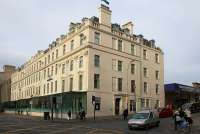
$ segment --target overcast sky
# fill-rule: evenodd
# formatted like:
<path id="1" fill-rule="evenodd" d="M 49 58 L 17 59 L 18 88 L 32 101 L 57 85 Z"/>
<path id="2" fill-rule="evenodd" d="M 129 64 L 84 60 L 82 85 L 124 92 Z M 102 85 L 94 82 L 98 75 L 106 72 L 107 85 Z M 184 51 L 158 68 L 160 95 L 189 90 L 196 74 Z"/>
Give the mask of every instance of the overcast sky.
<path id="1" fill-rule="evenodd" d="M 123 23 L 129 21 L 133 21 L 135 25 L 134 30 L 135 34 L 141 34 L 148 39 L 155 39 L 158 46 L 162 48 L 165 54 L 165 83 L 172 83 L 176 82 L 191 85 L 192 82 L 200 81 L 200 13 L 199 4 L 200 6 L 200 0 L 120 0 L 110 0 L 110 7 L 112 11 L 112 22 Z M 5 64 L 12 64 L 18 66 L 24 63 L 39 50 L 47 49 L 49 43 L 50 43 L 62 34 L 68 32 L 68 26 L 71 21 L 78 22 L 84 17 L 98 16 L 98 11 L 97 9 L 100 5 L 100 0 L 0 0 L 0 68 Z"/>

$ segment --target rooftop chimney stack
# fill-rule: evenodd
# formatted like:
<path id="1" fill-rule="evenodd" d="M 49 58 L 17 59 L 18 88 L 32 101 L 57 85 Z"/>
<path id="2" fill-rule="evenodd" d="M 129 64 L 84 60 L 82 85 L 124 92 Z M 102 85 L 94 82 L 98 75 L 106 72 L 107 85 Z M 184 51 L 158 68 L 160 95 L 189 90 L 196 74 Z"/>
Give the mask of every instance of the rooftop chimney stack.
<path id="1" fill-rule="evenodd" d="M 102 3 L 101 6 L 99 9 L 99 14 L 100 14 L 99 18 L 100 24 L 104 25 L 105 26 L 111 27 L 111 15 L 112 11 L 109 9 L 110 8 L 104 5 Z"/>
<path id="2" fill-rule="evenodd" d="M 122 26 L 123 29 L 128 29 L 129 30 L 129 34 L 133 34 L 133 28 L 134 26 L 133 21 L 132 23 L 131 21 L 123 25 Z"/>
<path id="3" fill-rule="evenodd" d="M 16 67 L 11 65 L 4 65 L 3 68 L 4 71 L 7 72 L 11 72 L 15 71 Z"/>

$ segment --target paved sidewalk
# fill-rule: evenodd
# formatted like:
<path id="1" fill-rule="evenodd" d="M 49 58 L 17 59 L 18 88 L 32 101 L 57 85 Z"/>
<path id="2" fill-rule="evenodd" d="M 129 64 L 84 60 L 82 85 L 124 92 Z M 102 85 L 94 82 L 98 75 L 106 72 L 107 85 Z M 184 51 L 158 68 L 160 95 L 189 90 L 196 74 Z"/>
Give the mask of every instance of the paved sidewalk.
<path id="1" fill-rule="evenodd" d="M 54 118 L 52 121 L 50 117 L 50 120 L 44 120 L 44 117 L 25 115 L 11 114 L 0 113 L 1 114 L 7 115 L 11 117 L 14 117 L 19 119 L 28 120 L 38 121 L 42 121 L 49 122 L 47 121 L 54 122 L 61 122 L 70 123 L 74 122 L 72 123 L 83 121 L 88 121 L 86 122 L 95 121 L 100 121 L 113 120 L 122 120 L 122 116 L 110 116 L 96 117 L 95 120 L 94 119 L 93 117 L 86 118 L 85 120 L 75 119 L 67 120 L 69 119 L 63 118 L 64 119 L 58 118 Z"/>

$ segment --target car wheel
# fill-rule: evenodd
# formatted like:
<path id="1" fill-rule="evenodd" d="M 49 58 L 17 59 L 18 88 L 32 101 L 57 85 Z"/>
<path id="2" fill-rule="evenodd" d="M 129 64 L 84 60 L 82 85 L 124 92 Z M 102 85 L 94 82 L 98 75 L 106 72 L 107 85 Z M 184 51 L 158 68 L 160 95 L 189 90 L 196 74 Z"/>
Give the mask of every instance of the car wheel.
<path id="1" fill-rule="evenodd" d="M 148 123 L 145 127 L 146 131 L 147 130 L 149 129 L 149 125 Z"/>
<path id="2" fill-rule="evenodd" d="M 130 126 L 128 126 L 128 129 L 130 130 L 134 129 Z"/>
<path id="3" fill-rule="evenodd" d="M 156 127 L 159 127 L 159 124 L 161 123 L 157 122 L 156 125 Z"/>

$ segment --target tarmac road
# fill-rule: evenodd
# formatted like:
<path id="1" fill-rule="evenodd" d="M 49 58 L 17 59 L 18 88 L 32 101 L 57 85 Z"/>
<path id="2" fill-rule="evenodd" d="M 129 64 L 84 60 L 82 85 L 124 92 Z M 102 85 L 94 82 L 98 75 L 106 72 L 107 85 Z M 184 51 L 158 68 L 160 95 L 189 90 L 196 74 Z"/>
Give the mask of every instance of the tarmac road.
<path id="1" fill-rule="evenodd" d="M 22 116 L 6 114 L 0 114 L 0 134 L 137 134 L 169 134 L 184 133 L 180 131 L 175 132 L 174 130 L 173 121 L 171 118 L 161 119 L 161 123 L 159 127 L 157 128 L 152 128 L 148 130 L 129 130 L 127 126 L 127 121 L 122 120 L 119 118 L 99 119 L 94 121 L 90 119 L 90 120 L 81 121 L 75 120 L 73 120 L 69 121 L 65 120 L 45 121 L 40 118 L 34 117 Z M 196 114 L 193 114 L 194 124 L 193 123 L 191 134 L 200 134 L 200 113 Z"/>

